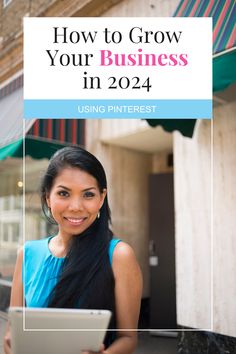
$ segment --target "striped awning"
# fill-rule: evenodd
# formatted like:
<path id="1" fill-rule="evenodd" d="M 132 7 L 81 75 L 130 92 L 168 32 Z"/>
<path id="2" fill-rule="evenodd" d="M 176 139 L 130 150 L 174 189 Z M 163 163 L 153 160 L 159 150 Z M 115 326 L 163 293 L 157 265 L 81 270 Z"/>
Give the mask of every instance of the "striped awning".
<path id="1" fill-rule="evenodd" d="M 212 17 L 213 21 L 213 93 L 224 90 L 232 84 L 236 82 L 236 71 L 235 67 L 236 59 L 236 0 L 181 0 L 173 16 L 192 17 Z"/>
<path id="2" fill-rule="evenodd" d="M 212 17 L 213 21 L 213 54 L 219 53 L 235 47 L 236 45 L 236 4 L 235 0 L 181 0 L 174 14 L 175 17 Z"/>
<path id="3" fill-rule="evenodd" d="M 37 138 L 41 138 L 61 143 L 67 143 L 84 145 L 84 136 L 85 120 L 81 119 L 37 119 L 34 123 L 30 130 L 29 130 L 27 135 Z"/>
<path id="4" fill-rule="evenodd" d="M 0 88 L 0 161 L 5 159 L 8 157 L 14 157 L 21 158 L 23 155 L 23 144 L 25 148 L 25 154 L 37 159 L 46 158 L 50 158 L 52 154 L 58 149 L 69 144 L 77 144 L 84 145 L 84 120 L 68 119 L 39 119 L 23 120 L 23 73 L 2 88 Z"/>
<path id="5" fill-rule="evenodd" d="M 236 0 L 181 0 L 173 16 L 178 17 L 213 17 L 213 92 L 216 93 L 221 92 L 236 82 Z M 158 120 L 147 120 L 151 126 L 156 126 L 161 125 L 163 129 L 169 132 L 176 130 L 180 131 L 185 137 L 192 137 L 194 130 L 196 120 L 180 120 L 156 119 Z"/>
<path id="6" fill-rule="evenodd" d="M 8 138 L 3 140 L 0 145 L 0 161 L 9 157 L 22 158 L 24 150 L 25 156 L 30 156 L 35 159 L 49 158 L 59 149 L 65 146 L 69 146 L 72 144 L 77 144 L 84 145 L 84 120 L 66 119 L 55 119 L 53 120 L 49 119 L 35 120 L 30 123 L 29 119 L 25 121 L 26 128 L 25 129 L 25 135 L 23 132 L 23 122 L 22 115 L 18 116 L 18 114 L 16 121 L 11 113 L 2 131 L 8 131 Z M 1 124 L 1 115 L 0 117 L 0 122 Z M 2 118 L 5 118 L 4 114 Z M 0 138 L 1 136 L 1 130 L 0 132 Z"/>

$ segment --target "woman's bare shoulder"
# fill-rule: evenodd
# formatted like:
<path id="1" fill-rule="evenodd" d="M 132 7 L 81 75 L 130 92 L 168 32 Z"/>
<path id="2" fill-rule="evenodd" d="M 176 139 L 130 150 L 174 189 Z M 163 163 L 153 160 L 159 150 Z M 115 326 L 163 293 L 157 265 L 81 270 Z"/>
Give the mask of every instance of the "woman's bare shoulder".
<path id="1" fill-rule="evenodd" d="M 128 260 L 133 257 L 135 257 L 135 254 L 133 248 L 127 243 L 123 241 L 119 241 L 121 242 L 118 242 L 114 250 L 114 252 L 113 257 L 114 261 L 119 260 Z"/>
<path id="2" fill-rule="evenodd" d="M 114 252 L 112 266 L 115 277 L 117 279 L 123 278 L 125 275 L 130 276 L 135 273 L 138 277 L 140 273 L 141 274 L 139 265 L 136 258 L 135 253 L 133 249 L 128 243 L 121 241 L 116 245 Z"/>

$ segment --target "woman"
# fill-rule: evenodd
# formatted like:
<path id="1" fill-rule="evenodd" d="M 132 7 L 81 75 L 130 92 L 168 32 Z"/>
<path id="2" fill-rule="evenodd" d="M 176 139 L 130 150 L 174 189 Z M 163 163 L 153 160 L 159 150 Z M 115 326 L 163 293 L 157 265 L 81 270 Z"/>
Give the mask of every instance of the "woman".
<path id="1" fill-rule="evenodd" d="M 137 332 L 127 330 L 137 328 L 140 306 L 142 287 L 142 276 L 133 251 L 129 245 L 118 239 L 114 239 L 111 230 L 109 229 L 110 213 L 107 196 L 107 184 L 104 170 L 100 162 L 90 153 L 78 147 L 73 146 L 64 148 L 56 152 L 51 159 L 41 185 L 41 197 L 42 207 L 46 217 L 58 225 L 58 234 L 41 240 L 25 242 L 24 249 L 20 251 L 17 258 L 13 281 L 11 297 L 11 306 L 23 306 L 24 303 L 29 307 L 81 308 L 94 309 L 107 309 L 113 312 L 110 328 L 117 328 L 117 331 L 108 331 L 104 345 L 99 353 L 108 354 L 132 354 L 137 344 Z M 10 332 L 8 327 L 4 340 L 4 349 L 6 354 L 11 354 L 10 341 Z M 24 288 L 25 299 L 23 299 L 23 286 Z"/>

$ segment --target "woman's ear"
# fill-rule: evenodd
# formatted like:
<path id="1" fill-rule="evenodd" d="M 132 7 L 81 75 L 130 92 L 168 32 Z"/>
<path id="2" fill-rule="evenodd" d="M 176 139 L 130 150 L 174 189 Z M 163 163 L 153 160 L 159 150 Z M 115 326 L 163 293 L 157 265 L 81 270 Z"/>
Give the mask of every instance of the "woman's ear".
<path id="1" fill-rule="evenodd" d="M 107 189 L 104 188 L 102 193 L 104 196 L 104 200 L 107 194 Z"/>
<path id="2" fill-rule="evenodd" d="M 46 201 L 48 208 L 52 207 L 50 205 L 50 199 L 48 193 L 46 196 Z"/>
<path id="3" fill-rule="evenodd" d="M 101 194 L 101 204 L 99 210 L 101 208 L 104 202 L 105 198 L 107 194 L 107 189 L 104 188 Z"/>

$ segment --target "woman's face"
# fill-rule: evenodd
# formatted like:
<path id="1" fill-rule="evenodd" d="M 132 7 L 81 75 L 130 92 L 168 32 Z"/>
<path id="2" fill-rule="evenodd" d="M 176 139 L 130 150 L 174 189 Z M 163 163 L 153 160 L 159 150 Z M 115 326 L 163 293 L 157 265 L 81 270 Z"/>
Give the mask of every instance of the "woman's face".
<path id="1" fill-rule="evenodd" d="M 94 222 L 97 217 L 99 211 L 103 204 L 106 193 L 106 189 L 101 194 L 96 180 L 93 176 L 84 171 L 83 171 L 78 168 L 68 168 L 63 169 L 55 179 L 51 190 L 47 198 L 47 204 L 51 211 L 53 217 L 58 224 L 59 228 L 59 235 L 68 237 L 82 233 L 85 230 Z"/>

